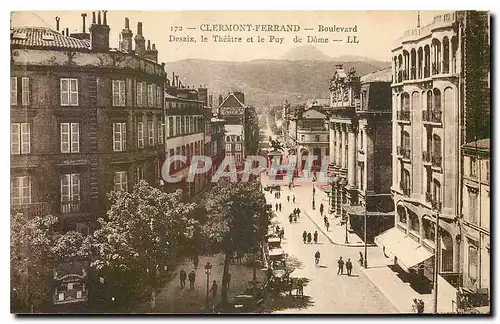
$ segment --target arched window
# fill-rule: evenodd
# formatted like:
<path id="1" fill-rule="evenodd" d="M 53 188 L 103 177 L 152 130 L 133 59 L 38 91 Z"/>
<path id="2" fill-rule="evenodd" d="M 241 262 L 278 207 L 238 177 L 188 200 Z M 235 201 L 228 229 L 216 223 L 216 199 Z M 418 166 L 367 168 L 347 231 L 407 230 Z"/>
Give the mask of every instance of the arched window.
<path id="1" fill-rule="evenodd" d="M 433 184 L 433 198 L 435 205 L 434 207 L 439 210 L 441 209 L 441 186 L 440 182 L 436 179 L 434 179 Z"/>
<path id="2" fill-rule="evenodd" d="M 409 51 L 404 50 L 403 52 L 404 64 L 403 80 L 408 80 L 409 78 L 409 68 L 410 60 L 409 62 L 410 56 L 408 52 Z"/>
<path id="3" fill-rule="evenodd" d="M 403 169 L 402 174 L 401 189 L 402 189 L 404 194 L 408 196 L 410 195 L 411 187 L 410 173 L 407 169 Z"/>
<path id="4" fill-rule="evenodd" d="M 226 136 L 226 142 L 230 142 L 230 136 Z"/>
<path id="5" fill-rule="evenodd" d="M 403 206 L 399 205 L 397 208 L 398 218 L 399 222 L 405 224 L 407 223 L 407 217 L 405 208 Z"/>
<path id="6" fill-rule="evenodd" d="M 433 145 L 432 160 L 432 164 L 439 167 L 441 166 L 442 158 L 442 146 L 441 139 L 437 134 L 433 134 Z"/>
<path id="7" fill-rule="evenodd" d="M 416 66 L 417 60 L 415 48 L 411 50 L 410 59 L 411 68 L 410 73 L 410 79 L 415 79 L 416 77 Z"/>
<path id="8" fill-rule="evenodd" d="M 449 42 L 448 37 L 445 36 L 443 39 L 443 73 L 449 73 L 449 67 L 450 53 Z"/>
<path id="9" fill-rule="evenodd" d="M 434 56 L 433 55 L 432 70 L 432 74 L 438 74 L 440 73 L 441 53 L 441 42 L 437 39 L 433 39 L 432 42 L 432 48 Z"/>
<path id="10" fill-rule="evenodd" d="M 422 47 L 420 47 L 417 52 L 417 78 L 420 79 L 423 77 L 423 52 Z"/>
<path id="11" fill-rule="evenodd" d="M 451 236 L 448 232 L 444 230 L 440 230 L 441 242 L 441 271 L 444 272 L 452 272 L 453 270 L 453 241 Z"/>
<path id="12" fill-rule="evenodd" d="M 435 88 L 433 91 L 434 99 L 433 111 L 435 112 L 439 111 L 440 113 L 441 109 L 441 94 L 440 90 Z"/>
<path id="13" fill-rule="evenodd" d="M 429 90 L 428 89 L 426 98 L 427 100 L 427 112 L 429 113 L 433 111 L 432 107 L 433 103 L 433 94 L 431 90 Z"/>
<path id="14" fill-rule="evenodd" d="M 417 233 L 419 233 L 420 229 L 420 225 L 418 216 L 413 212 L 411 211 L 408 212 L 410 223 L 410 231 Z"/>
<path id="15" fill-rule="evenodd" d="M 429 45 L 426 45 L 424 48 L 424 78 L 426 78 L 430 76 L 430 49 Z"/>
<path id="16" fill-rule="evenodd" d="M 398 57 L 398 75 L 397 77 L 398 83 L 402 82 L 403 78 L 403 58 L 401 54 Z"/>
<path id="17" fill-rule="evenodd" d="M 435 240 L 435 223 L 431 221 L 430 217 L 426 215 L 423 217 L 422 224 L 422 225 L 424 233 L 424 239 L 434 242 Z"/>
<path id="18" fill-rule="evenodd" d="M 241 139 L 240 136 L 237 136 L 236 138 L 236 142 L 237 140 L 238 142 L 242 140 Z"/>

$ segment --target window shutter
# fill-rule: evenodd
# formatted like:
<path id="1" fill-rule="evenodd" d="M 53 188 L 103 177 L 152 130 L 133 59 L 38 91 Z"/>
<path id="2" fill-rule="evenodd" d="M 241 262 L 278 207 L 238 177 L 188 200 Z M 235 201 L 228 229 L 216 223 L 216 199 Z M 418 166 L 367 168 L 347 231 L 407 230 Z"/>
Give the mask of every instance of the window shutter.
<path id="1" fill-rule="evenodd" d="M 22 80 L 22 105 L 24 105 L 25 106 L 30 104 L 30 95 L 29 78 L 27 77 L 23 77 Z"/>
<path id="2" fill-rule="evenodd" d="M 11 197 L 12 205 L 20 205 L 21 203 L 21 196 L 20 183 L 21 179 L 20 177 L 16 177 L 12 179 L 11 184 L 12 187 L 11 192 Z"/>
<path id="3" fill-rule="evenodd" d="M 61 79 L 60 82 L 60 102 L 62 106 L 66 106 L 69 105 L 69 79 Z"/>
<path id="4" fill-rule="evenodd" d="M 122 151 L 125 151 L 127 149 L 126 132 L 126 123 L 122 123 L 121 125 L 122 131 Z"/>
<path id="5" fill-rule="evenodd" d="M 120 124 L 116 123 L 113 123 L 113 151 L 118 151 L 120 148 L 120 144 L 121 144 L 119 136 L 119 130 Z"/>
<path id="6" fill-rule="evenodd" d="M 18 93 L 17 87 L 18 89 L 17 81 L 17 77 L 11 77 L 11 105 L 17 105 L 18 101 L 17 95 Z"/>
<path id="7" fill-rule="evenodd" d="M 18 123 L 12 123 L 11 126 L 11 154 L 20 154 L 20 124 Z"/>
<path id="8" fill-rule="evenodd" d="M 71 189 L 71 201 L 76 202 L 80 201 L 80 179 L 79 174 L 72 174 L 71 176 L 72 180 Z"/>
<path id="9" fill-rule="evenodd" d="M 61 152 L 64 153 L 69 153 L 70 149 L 69 138 L 69 124 L 67 123 L 61 123 L 60 126 L 61 146 Z"/>
<path id="10" fill-rule="evenodd" d="M 21 145 L 22 145 L 21 149 L 21 153 L 24 154 L 29 154 L 30 152 L 30 124 L 28 123 L 22 123 L 21 126 Z"/>
<path id="11" fill-rule="evenodd" d="M 73 106 L 78 106 L 78 80 L 76 79 L 70 79 L 70 104 Z"/>
<path id="12" fill-rule="evenodd" d="M 27 176 L 23 176 L 25 177 L 21 177 L 22 183 L 22 204 L 30 204 L 31 202 L 31 177 Z"/>
<path id="13" fill-rule="evenodd" d="M 69 202 L 70 200 L 70 176 L 69 174 L 65 174 L 61 176 L 61 201 L 62 203 Z"/>
<path id="14" fill-rule="evenodd" d="M 71 123 L 71 152 L 78 153 L 79 151 L 79 123 Z"/>

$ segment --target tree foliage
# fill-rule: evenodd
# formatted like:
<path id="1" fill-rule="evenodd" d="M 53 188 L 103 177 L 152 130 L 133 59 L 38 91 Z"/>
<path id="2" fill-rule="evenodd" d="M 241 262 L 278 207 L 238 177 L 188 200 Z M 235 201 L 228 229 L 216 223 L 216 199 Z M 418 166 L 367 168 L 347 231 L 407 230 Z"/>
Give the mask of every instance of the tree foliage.
<path id="1" fill-rule="evenodd" d="M 39 311 L 50 298 L 52 291 L 52 267 L 51 246 L 52 248 L 51 228 L 57 221 L 57 217 L 51 216 L 37 217 L 29 218 L 21 213 L 11 215 L 11 229 L 10 233 L 11 251 L 11 302 L 12 312 L 19 313 Z"/>

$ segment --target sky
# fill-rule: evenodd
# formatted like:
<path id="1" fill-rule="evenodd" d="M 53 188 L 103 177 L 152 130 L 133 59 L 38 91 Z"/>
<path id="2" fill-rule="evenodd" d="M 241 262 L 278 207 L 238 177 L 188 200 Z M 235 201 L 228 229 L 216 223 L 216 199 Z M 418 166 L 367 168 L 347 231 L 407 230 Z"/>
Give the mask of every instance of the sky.
<path id="1" fill-rule="evenodd" d="M 143 35 L 155 45 L 159 52 L 159 62 L 170 62 L 185 59 L 201 59 L 225 61 L 248 61 L 258 59 L 278 59 L 291 49 L 303 45 L 313 45 L 327 55 L 333 57 L 344 55 L 358 55 L 389 62 L 391 58 L 390 50 L 396 39 L 402 36 L 404 31 L 417 27 L 417 11 L 411 11 L 108 11 L 108 24 L 110 28 L 110 47 L 118 47 L 119 34 L 124 27 L 125 16 L 130 19 L 130 28 L 135 35 L 137 31 L 137 22 L 143 22 Z M 47 11 L 27 12 L 12 12 L 11 19 L 11 26 L 40 26 L 55 29 L 55 17 L 59 15 L 61 28 L 69 28 L 70 32 L 82 32 L 82 11 Z M 199 27 L 203 24 L 298 24 L 301 30 L 297 33 L 289 32 L 202 32 Z M 293 42 L 294 36 L 304 37 L 312 36 L 342 39 L 342 42 L 331 42 L 327 44 L 298 44 Z M 352 27 L 357 25 L 357 33 L 331 33 L 318 31 L 318 25 L 344 27 Z M 212 34 L 238 36 L 243 37 L 243 43 L 211 43 Z M 431 22 L 434 16 L 444 13 L 443 11 L 420 11 L 421 27 Z M 192 36 L 196 43 L 181 43 L 169 41 L 171 35 L 181 37 Z M 345 44 L 346 35 L 357 36 L 359 44 Z M 268 42 L 270 36 L 283 37 L 282 44 Z M 87 12 L 86 24 L 87 32 L 92 20 L 92 12 Z M 265 39 L 265 43 L 255 43 L 258 34 Z M 201 34 L 209 37 L 209 42 L 201 43 Z M 251 36 L 255 39 L 253 43 L 246 43 L 246 39 Z M 176 26 L 183 27 L 182 31 L 171 31 Z M 313 28 L 313 31 L 305 31 L 304 28 Z"/>

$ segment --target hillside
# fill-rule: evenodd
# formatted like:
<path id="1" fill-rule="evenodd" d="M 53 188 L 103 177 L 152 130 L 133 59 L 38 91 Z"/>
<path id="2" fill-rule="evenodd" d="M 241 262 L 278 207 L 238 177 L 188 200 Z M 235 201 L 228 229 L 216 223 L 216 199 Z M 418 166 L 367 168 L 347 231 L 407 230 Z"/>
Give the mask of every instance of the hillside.
<path id="1" fill-rule="evenodd" d="M 294 61 L 284 60 L 257 60 L 246 62 L 235 62 L 213 61 L 194 59 L 190 59 L 167 63 L 165 68 L 170 78 L 172 71 L 179 75 L 184 84 L 192 86 L 207 85 L 210 93 L 214 96 L 214 104 L 216 104 L 219 94 L 224 95 L 233 90 L 239 90 L 244 92 L 246 97 L 246 103 L 254 105 L 258 109 L 265 106 L 280 105 L 286 100 L 297 103 L 313 98 L 329 98 L 328 86 L 335 69 L 335 65 L 344 62 L 333 61 L 311 60 Z M 372 61 L 368 62 L 345 62 L 343 67 L 347 70 L 354 66 L 360 76 L 389 66 L 387 62 Z"/>

